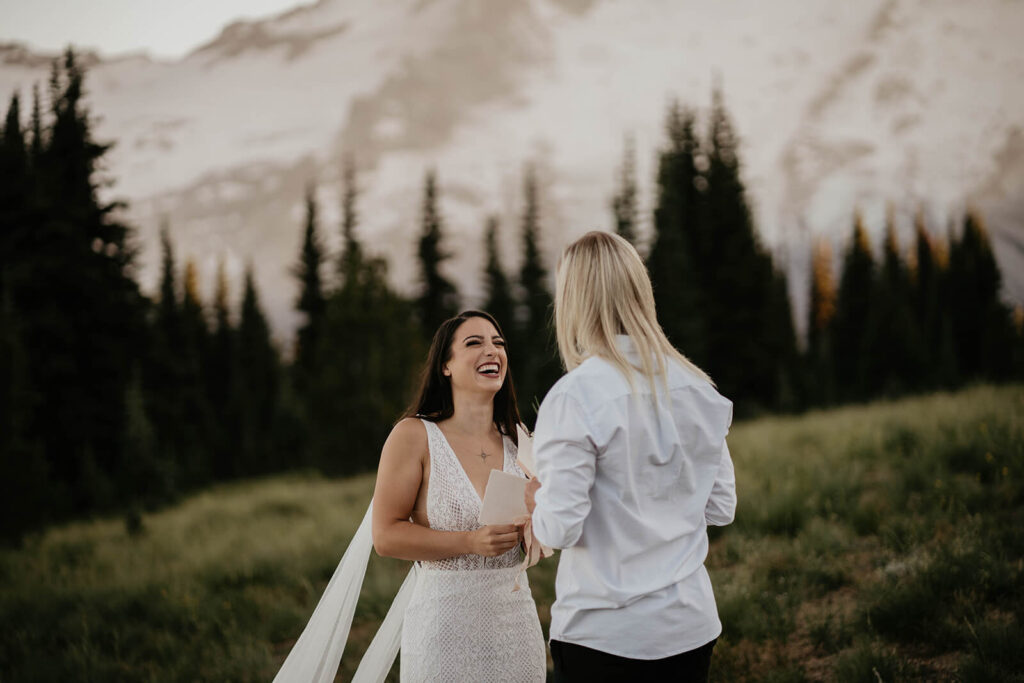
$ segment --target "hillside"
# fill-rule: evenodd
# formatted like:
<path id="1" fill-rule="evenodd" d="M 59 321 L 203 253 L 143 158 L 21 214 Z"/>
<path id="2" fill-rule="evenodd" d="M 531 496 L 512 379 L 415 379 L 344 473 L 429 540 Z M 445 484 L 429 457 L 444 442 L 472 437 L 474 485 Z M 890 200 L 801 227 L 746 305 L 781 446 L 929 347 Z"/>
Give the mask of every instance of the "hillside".
<path id="1" fill-rule="evenodd" d="M 992 387 L 737 424 L 729 437 L 736 465 L 740 502 L 736 524 L 714 533 L 708 562 L 725 630 L 712 660 L 714 681 L 874 680 L 875 673 L 883 680 L 1021 680 L 1024 599 L 1024 386 Z M 0 677 L 4 680 L 269 680 L 301 630 L 364 511 L 374 483 L 371 475 L 340 481 L 295 475 L 215 487 L 162 511 L 144 514 L 137 526 L 115 519 L 65 525 L 30 538 L 21 549 L 0 551 Z M 342 662 L 342 679 L 348 678 L 409 565 L 375 558 L 370 566 L 353 629 L 352 646 Z M 545 629 L 556 562 L 549 560 L 530 572 Z"/>

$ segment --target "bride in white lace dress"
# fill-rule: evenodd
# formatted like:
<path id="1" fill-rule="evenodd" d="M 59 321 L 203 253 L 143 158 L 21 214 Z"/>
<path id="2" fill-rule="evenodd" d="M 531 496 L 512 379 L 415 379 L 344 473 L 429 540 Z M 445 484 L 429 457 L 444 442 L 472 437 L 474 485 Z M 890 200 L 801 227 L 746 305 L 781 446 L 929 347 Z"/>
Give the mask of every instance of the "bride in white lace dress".
<path id="1" fill-rule="evenodd" d="M 515 430 L 519 417 L 501 329 L 489 314 L 469 310 L 444 323 L 434 336 L 421 389 L 407 417 L 397 424 L 383 447 L 374 496 L 372 525 L 374 546 L 378 554 L 419 562 L 415 587 L 402 626 L 400 665 L 402 681 L 537 682 L 546 678 L 546 651 L 534 601 L 524 576 L 519 591 L 512 591 L 519 568 L 521 530 L 515 525 L 480 526 L 477 521 L 487 480 L 492 468 L 523 475 L 516 463 Z"/>

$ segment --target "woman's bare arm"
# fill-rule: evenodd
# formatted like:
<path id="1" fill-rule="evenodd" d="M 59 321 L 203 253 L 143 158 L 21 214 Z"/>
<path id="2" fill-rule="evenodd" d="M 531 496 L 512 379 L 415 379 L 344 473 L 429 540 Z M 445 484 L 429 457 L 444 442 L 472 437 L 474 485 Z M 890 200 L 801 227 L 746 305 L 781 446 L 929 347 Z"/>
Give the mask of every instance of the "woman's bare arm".
<path id="1" fill-rule="evenodd" d="M 398 423 L 389 436 L 382 450 L 374 494 L 372 527 L 374 547 L 379 555 L 408 560 L 438 560 L 469 553 L 491 556 L 503 554 L 518 542 L 517 526 L 512 525 L 488 526 L 472 531 L 445 531 L 435 530 L 409 521 L 423 480 L 422 471 L 429 453 L 425 428 L 418 419 L 408 418 Z"/>

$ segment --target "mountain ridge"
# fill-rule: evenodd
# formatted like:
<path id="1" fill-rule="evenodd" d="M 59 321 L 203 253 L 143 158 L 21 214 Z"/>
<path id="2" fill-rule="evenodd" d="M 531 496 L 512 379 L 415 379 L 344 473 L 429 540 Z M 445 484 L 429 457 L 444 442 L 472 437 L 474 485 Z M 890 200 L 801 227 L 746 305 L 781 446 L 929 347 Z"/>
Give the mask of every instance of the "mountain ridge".
<path id="1" fill-rule="evenodd" d="M 609 208 L 626 133 L 635 139 L 644 235 L 648 235 L 655 163 L 666 105 L 675 97 L 705 116 L 713 82 L 720 82 L 741 140 L 743 174 L 762 238 L 788 266 L 799 324 L 806 294 L 806 255 L 812 241 L 825 238 L 839 247 L 850 231 L 854 211 L 861 211 L 876 238 L 892 206 L 906 245 L 914 213 L 923 208 L 938 233 L 970 203 L 980 207 L 988 218 L 1009 300 L 1024 302 L 1024 150 L 1024 88 L 1024 60 L 1013 47 L 1024 23 L 1023 5 L 992 0 L 966 7 L 952 1 L 880 0 L 854 5 L 781 2 L 768 14 L 753 1 L 716 5 L 664 1 L 645 5 L 646 13 L 621 0 L 533 0 L 488 4 L 457 0 L 375 2 L 320 0 L 265 19 L 233 22 L 211 41 L 176 61 L 95 57 L 87 81 L 97 140 L 117 140 L 106 167 L 116 184 L 109 192 L 132 202 L 127 218 L 140 227 L 143 284 L 152 289 L 158 260 L 155 231 L 166 220 L 183 256 L 196 255 L 204 284 L 211 289 L 217 260 L 223 257 L 235 278 L 249 261 L 255 265 L 266 305 L 282 341 L 295 325 L 294 288 L 287 270 L 298 254 L 304 186 L 317 182 L 324 234 L 337 244 L 339 158 L 351 153 L 360 169 L 360 233 L 372 249 L 390 254 L 394 282 L 407 290 L 415 280 L 413 253 L 424 172 L 437 168 L 449 239 L 461 253 L 447 268 L 470 298 L 479 292 L 479 256 L 486 216 L 500 216 L 503 254 L 517 254 L 522 177 L 526 164 L 536 167 L 543 192 L 543 249 L 550 266 L 562 241 L 588 229 L 611 227 Z M 44 83 L 47 66 L 15 46 L 0 46 L 0 95 Z"/>

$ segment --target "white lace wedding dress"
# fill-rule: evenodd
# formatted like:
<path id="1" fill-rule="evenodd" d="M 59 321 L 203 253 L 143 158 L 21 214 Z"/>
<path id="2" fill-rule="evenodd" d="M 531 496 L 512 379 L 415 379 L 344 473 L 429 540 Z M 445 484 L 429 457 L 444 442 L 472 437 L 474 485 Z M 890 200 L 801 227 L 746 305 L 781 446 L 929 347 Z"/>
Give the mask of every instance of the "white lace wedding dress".
<path id="1" fill-rule="evenodd" d="M 512 591 L 520 564 L 518 547 L 503 555 L 489 558 L 477 555 L 463 555 L 443 560 L 420 562 L 414 590 L 406 611 L 401 635 L 400 666 L 402 683 L 425 681 L 464 681 L 476 683 L 544 682 L 546 675 L 545 645 L 534 601 L 524 573 L 520 580 L 521 590 Z M 435 423 L 424 420 L 429 442 L 430 468 L 427 496 L 427 513 L 430 528 L 442 530 L 472 530 L 477 528 L 481 499 L 440 429 Z M 524 476 L 515 461 L 516 447 L 508 437 L 504 437 L 504 471 Z"/>

